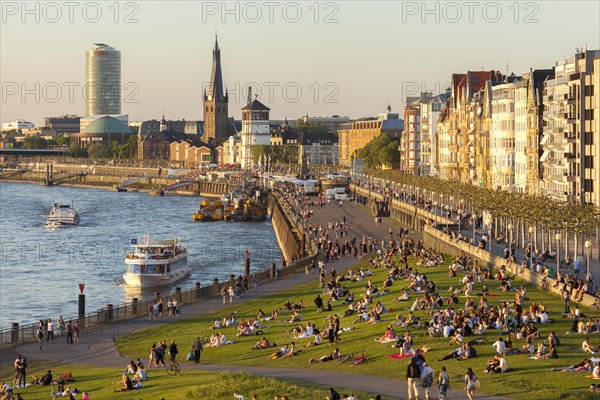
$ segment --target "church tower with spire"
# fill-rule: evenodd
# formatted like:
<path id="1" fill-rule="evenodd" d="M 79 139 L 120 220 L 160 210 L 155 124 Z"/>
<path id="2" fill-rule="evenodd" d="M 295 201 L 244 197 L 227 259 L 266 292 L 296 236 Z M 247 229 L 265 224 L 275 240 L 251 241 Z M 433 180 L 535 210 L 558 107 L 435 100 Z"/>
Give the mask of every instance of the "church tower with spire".
<path id="1" fill-rule="evenodd" d="M 204 131 L 203 140 L 208 143 L 212 143 L 216 145 L 219 145 L 229 138 L 228 123 L 228 95 L 227 91 L 223 89 L 223 84 L 221 67 L 220 50 L 217 37 L 215 35 L 215 45 L 213 51 L 213 57 L 211 75 L 209 85 L 204 91 L 203 101 L 204 111 Z"/>

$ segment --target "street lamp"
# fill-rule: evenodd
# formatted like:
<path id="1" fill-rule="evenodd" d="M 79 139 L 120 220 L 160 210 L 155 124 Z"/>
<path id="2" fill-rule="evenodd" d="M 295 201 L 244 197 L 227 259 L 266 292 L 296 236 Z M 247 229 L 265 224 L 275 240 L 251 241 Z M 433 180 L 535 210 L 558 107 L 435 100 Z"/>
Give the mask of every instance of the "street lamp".
<path id="1" fill-rule="evenodd" d="M 590 262 L 592 246 L 592 242 L 590 240 L 586 240 L 584 244 L 586 250 L 587 264 L 587 272 L 586 279 L 589 279 L 590 273 Z"/>
<path id="2" fill-rule="evenodd" d="M 475 242 L 475 225 L 477 217 L 475 214 L 472 214 L 471 218 L 472 222 L 473 234 L 473 242 Z"/>
<path id="3" fill-rule="evenodd" d="M 437 201 L 434 201 L 433 203 L 434 209 L 435 221 L 436 227 L 437 225 L 437 205 L 438 205 Z"/>
<path id="4" fill-rule="evenodd" d="M 531 225 L 528 229 L 530 241 L 530 267 L 533 271 L 532 259 L 533 261 L 533 237 L 534 229 Z"/>
<path id="5" fill-rule="evenodd" d="M 557 242 L 557 252 L 556 256 L 557 266 L 557 273 L 560 267 L 560 248 L 561 234 L 556 232 L 555 239 Z"/>
<path id="6" fill-rule="evenodd" d="M 512 251 L 513 235 L 513 226 L 512 224 L 508 224 L 507 228 L 509 231 L 509 260 L 512 255 Z"/>

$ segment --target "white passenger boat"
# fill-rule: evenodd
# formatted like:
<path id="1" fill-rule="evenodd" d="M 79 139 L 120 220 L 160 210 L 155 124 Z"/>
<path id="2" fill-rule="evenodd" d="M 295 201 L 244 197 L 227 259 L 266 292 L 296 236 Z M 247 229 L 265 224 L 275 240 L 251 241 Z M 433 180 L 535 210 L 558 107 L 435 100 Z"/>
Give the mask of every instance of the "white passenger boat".
<path id="1" fill-rule="evenodd" d="M 46 227 L 53 228 L 78 225 L 79 219 L 78 214 L 72 205 L 63 204 L 55 203 L 49 215 L 45 224 Z"/>
<path id="2" fill-rule="evenodd" d="M 125 257 L 126 271 L 123 276 L 125 283 L 130 286 L 141 287 L 150 287 L 170 284 L 185 277 L 190 271 L 188 263 L 188 253 L 187 248 L 180 244 L 179 239 L 160 241 L 152 240 L 148 235 L 138 240 L 132 238 L 131 242 L 132 252 Z"/>

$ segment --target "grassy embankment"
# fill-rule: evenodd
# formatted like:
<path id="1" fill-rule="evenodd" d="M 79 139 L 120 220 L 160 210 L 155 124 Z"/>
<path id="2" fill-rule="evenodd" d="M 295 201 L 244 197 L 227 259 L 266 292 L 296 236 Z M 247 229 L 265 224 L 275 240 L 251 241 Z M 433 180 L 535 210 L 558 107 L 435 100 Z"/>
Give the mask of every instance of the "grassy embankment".
<path id="1" fill-rule="evenodd" d="M 184 400 L 188 399 L 209 400 L 233 399 L 233 393 L 242 394 L 247 400 L 255 392 L 259 399 L 272 399 L 276 394 L 285 395 L 294 400 L 310 400 L 324 398 L 327 389 L 314 385 L 291 382 L 236 373 L 222 373 L 202 371 L 184 371 L 181 376 L 170 376 L 162 369 L 157 370 L 151 369 L 148 374 L 149 380 L 144 383 L 144 388 L 133 392 L 114 393 L 121 385 L 121 372 L 114 369 L 105 368 L 58 366 L 54 365 L 47 367 L 52 369 L 54 374 L 72 371 L 74 380 L 65 384 L 71 388 L 76 388 L 80 391 L 88 391 L 92 400 L 139 399 L 151 399 Z M 15 388 L 14 392 L 22 395 L 24 399 L 43 399 L 50 398 L 50 386 L 30 386 L 25 388 Z M 39 365 L 28 370 L 28 381 L 32 375 L 40 376 L 44 374 L 47 365 Z M 12 385 L 12 376 L 4 373 L 1 377 L 2 382 L 7 382 Z M 361 398 L 368 399 L 368 395 L 360 392 Z M 77 395 L 77 400 L 82 395 Z"/>
<path id="2" fill-rule="evenodd" d="M 425 329 L 413 330 L 414 346 L 427 346 L 431 349 L 425 356 L 437 374 L 444 364 L 450 373 L 454 388 L 462 389 L 462 381 L 466 370 L 470 365 L 480 377 L 482 383 L 481 392 L 520 399 L 590 399 L 596 397 L 589 392 L 589 385 L 595 381 L 585 378 L 583 373 L 571 373 L 551 372 L 550 368 L 568 366 L 580 362 L 585 356 L 580 349 L 582 335 L 564 334 L 570 329 L 572 320 L 561 317 L 562 304 L 558 297 L 540 292 L 534 286 L 528 285 L 529 300 L 524 305 L 528 308 L 531 302 L 543 302 L 552 313 L 555 323 L 540 326 L 541 337 L 545 339 L 551 331 L 555 331 L 563 343 L 558 349 L 559 358 L 551 360 L 532 360 L 523 355 L 512 355 L 507 357 L 510 373 L 490 375 L 482 373 L 487 361 L 493 357 L 492 345 L 500 331 L 491 330 L 487 332 L 488 342 L 476 346 L 478 358 L 459 362 L 452 360 L 441 362 L 436 360 L 454 349 L 445 338 L 427 338 Z M 229 339 L 234 339 L 236 343 L 216 349 L 205 349 L 202 358 L 203 362 L 212 364 L 319 369 L 381 376 L 397 379 L 403 379 L 408 361 L 387 358 L 398 351 L 387 344 L 376 343 L 373 339 L 382 336 L 388 323 L 393 322 L 398 312 L 405 316 L 410 303 L 392 303 L 401 288 L 407 286 L 407 282 L 395 282 L 392 293 L 378 298 L 390 311 L 379 324 L 353 323 L 356 317 L 346 317 L 341 320 L 341 327 L 353 327 L 357 329 L 340 334 L 344 341 L 338 345 L 342 353 L 358 353 L 365 350 L 369 361 L 356 367 L 335 362 L 308 365 L 307 360 L 330 353 L 333 349 L 326 344 L 309 348 L 304 347 L 309 339 L 296 340 L 302 351 L 298 356 L 280 360 L 266 360 L 271 350 L 253 351 L 249 350 L 259 338 L 253 337 L 234 338 L 235 328 L 230 327 L 223 330 Z M 320 330 L 326 326 L 326 314 L 315 312 L 313 301 L 319 291 L 315 284 L 306 284 L 291 290 L 248 302 L 232 305 L 220 311 L 175 321 L 167 326 L 141 331 L 118 340 L 119 349 L 125 356 L 146 358 L 151 344 L 164 339 L 168 341 L 175 339 L 179 344 L 181 353 L 185 354 L 196 336 L 207 337 L 213 332 L 210 328 L 212 320 L 235 312 L 238 319 L 247 319 L 256 315 L 259 307 L 268 315 L 274 309 L 280 309 L 286 300 L 303 301 L 306 307 L 302 312 L 303 321 L 314 322 Z M 292 326 L 284 321 L 289 318 L 291 312 L 280 311 L 280 320 L 266 322 L 271 327 L 264 330 L 266 337 L 279 345 L 291 341 L 291 334 L 287 333 Z M 446 264 L 424 270 L 429 279 L 435 282 L 441 294 L 445 295 L 450 285 L 457 285 L 459 278 L 448 278 Z M 497 282 L 484 282 L 495 296 L 490 298 L 491 304 L 498 304 L 503 300 L 514 299 L 514 293 L 502 293 Z M 358 297 L 363 291 L 364 282 L 344 283 Z M 387 271 L 375 268 L 372 281 L 380 286 Z M 333 306 L 333 313 L 343 314 L 346 307 L 337 301 Z M 428 309 L 416 312 L 425 322 L 430 318 Z M 513 339 L 514 347 L 521 347 L 525 342 Z M 398 334 L 404 334 L 405 328 L 395 327 Z M 475 292 L 481 289 L 482 283 L 475 286 Z M 358 265 L 366 265 L 367 260 L 361 260 Z M 410 260 L 411 265 L 415 265 L 415 260 Z M 461 303 L 467 299 L 460 297 Z"/>

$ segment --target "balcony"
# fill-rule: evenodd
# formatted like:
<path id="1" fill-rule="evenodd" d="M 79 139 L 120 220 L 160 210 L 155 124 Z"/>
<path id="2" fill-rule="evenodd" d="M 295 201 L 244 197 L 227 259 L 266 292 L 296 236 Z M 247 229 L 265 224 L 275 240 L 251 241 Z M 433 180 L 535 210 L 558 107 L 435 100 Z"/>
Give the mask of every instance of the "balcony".
<path id="1" fill-rule="evenodd" d="M 571 182 L 575 182 L 577 181 L 577 177 L 568 173 L 569 172 L 564 172 L 562 181 L 566 183 Z"/>
<path id="2" fill-rule="evenodd" d="M 568 163 L 572 163 L 580 161 L 579 160 L 579 158 L 573 153 L 565 153 L 564 156 Z"/>
<path id="3" fill-rule="evenodd" d="M 576 138 L 574 134 L 568 132 L 564 132 L 564 141 L 569 144 L 571 143 L 575 143 L 577 139 Z"/>

